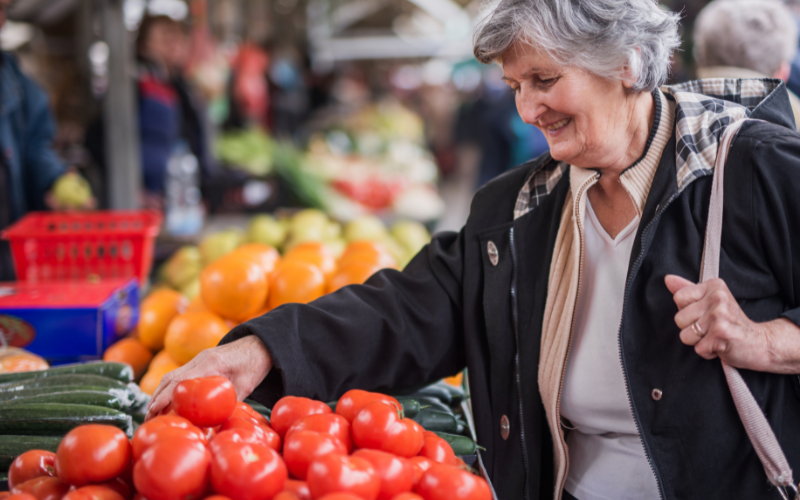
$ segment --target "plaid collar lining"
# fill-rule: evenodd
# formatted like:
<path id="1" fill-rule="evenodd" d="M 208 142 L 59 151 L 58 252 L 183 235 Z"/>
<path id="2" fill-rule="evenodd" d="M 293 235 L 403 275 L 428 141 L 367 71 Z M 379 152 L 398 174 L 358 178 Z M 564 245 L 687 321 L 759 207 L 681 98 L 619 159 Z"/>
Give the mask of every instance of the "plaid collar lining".
<path id="1" fill-rule="evenodd" d="M 751 111 L 779 86 L 780 81 L 775 79 L 715 79 L 690 81 L 682 84 L 661 87 L 666 98 L 676 102 L 676 165 L 678 190 L 682 190 L 696 179 L 712 173 L 718 147 L 719 138 L 730 123 L 748 117 Z M 526 180 L 518 195 L 514 211 L 514 219 L 521 217 L 538 206 L 543 198 L 550 194 L 569 167 L 568 163 L 551 161 L 542 168 L 532 173 Z"/>

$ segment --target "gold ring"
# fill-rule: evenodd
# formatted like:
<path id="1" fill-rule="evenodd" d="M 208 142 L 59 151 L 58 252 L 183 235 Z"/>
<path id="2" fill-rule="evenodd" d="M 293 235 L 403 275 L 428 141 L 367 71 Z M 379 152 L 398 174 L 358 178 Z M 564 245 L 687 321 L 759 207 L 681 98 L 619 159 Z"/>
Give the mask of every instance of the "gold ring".
<path id="1" fill-rule="evenodd" d="M 705 335 L 700 328 L 698 323 L 696 320 L 691 326 L 692 329 L 697 336 L 698 338 L 702 339 Z"/>

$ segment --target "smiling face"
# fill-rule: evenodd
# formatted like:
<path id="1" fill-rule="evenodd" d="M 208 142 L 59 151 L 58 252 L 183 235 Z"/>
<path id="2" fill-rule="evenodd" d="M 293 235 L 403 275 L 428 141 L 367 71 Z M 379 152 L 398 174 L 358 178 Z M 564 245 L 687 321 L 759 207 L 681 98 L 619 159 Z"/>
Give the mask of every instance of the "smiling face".
<path id="1" fill-rule="evenodd" d="M 575 67 L 559 65 L 550 58 L 523 44 L 517 44 L 506 52 L 501 60 L 504 73 L 504 79 L 514 91 L 518 111 L 524 122 L 536 126 L 544 133 L 554 159 L 585 168 L 604 168 L 630 164 L 638 158 L 643 147 L 638 151 L 631 151 L 632 137 L 641 135 L 641 126 L 649 127 L 647 106 L 642 107 L 642 93 L 629 91 L 621 80 L 605 79 Z"/>

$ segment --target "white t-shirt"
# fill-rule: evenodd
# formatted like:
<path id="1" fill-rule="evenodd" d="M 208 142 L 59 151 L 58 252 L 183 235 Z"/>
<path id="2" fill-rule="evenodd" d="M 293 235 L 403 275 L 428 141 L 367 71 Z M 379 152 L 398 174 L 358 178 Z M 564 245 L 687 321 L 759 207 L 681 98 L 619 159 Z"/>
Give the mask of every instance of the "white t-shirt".
<path id="1" fill-rule="evenodd" d="M 635 219 L 613 240 L 600 224 L 587 198 L 584 230 L 583 267 L 571 346 L 561 398 L 561 413 L 575 428 L 568 433 L 569 469 L 565 489 L 579 500 L 646 500 L 659 498 L 658 486 L 645 454 L 644 448 L 633 417 L 622 369 L 618 339 L 628 267 L 639 219 Z"/>

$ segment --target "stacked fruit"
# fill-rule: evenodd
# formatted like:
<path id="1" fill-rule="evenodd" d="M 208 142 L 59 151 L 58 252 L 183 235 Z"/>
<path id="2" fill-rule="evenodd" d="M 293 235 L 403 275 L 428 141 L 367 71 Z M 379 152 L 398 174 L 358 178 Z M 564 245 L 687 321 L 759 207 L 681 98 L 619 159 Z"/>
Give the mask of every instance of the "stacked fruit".
<path id="1" fill-rule="evenodd" d="M 126 500 L 137 499 L 160 500 L 211 499 L 260 500 L 422 500 L 459 499 L 488 500 L 493 498 L 488 484 L 466 467 L 446 441 L 405 417 L 398 401 L 390 396 L 356 390 L 345 393 L 335 405 L 335 413 L 328 404 L 301 397 L 283 397 L 272 409 L 270 422 L 246 403 L 237 403 L 234 387 L 221 376 L 184 381 L 176 387 L 170 413 L 153 419 L 139 427 L 130 443 L 116 427 L 89 425 L 74 429 L 65 438 L 55 454 L 44 451 L 30 451 L 16 458 L 9 471 L 10 496 L 6 500 Z"/>

